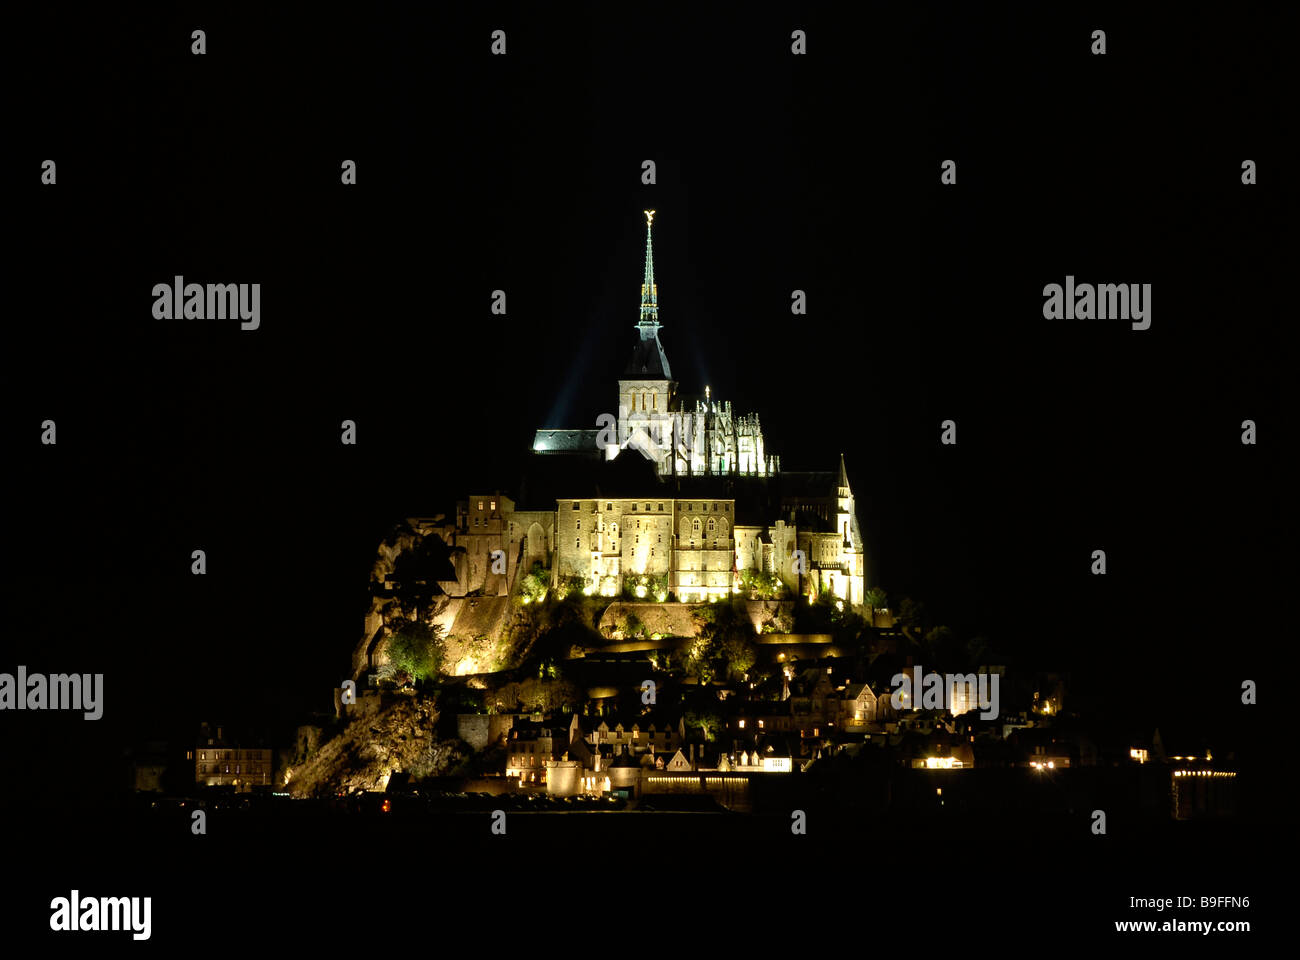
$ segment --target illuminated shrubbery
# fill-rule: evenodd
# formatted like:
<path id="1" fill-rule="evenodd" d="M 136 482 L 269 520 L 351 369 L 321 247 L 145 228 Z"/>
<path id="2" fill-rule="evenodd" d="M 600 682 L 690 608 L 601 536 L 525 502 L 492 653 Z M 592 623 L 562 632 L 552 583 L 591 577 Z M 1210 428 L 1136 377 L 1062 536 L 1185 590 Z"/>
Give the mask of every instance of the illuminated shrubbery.
<path id="1" fill-rule="evenodd" d="M 387 643 L 386 651 L 388 663 L 380 673 L 400 684 L 409 680 L 419 682 L 430 676 L 436 676 L 440 670 L 444 653 L 441 627 L 429 625 L 418 619 L 397 622 Z"/>
<path id="2" fill-rule="evenodd" d="M 645 600 L 662 602 L 667 599 L 668 589 L 668 575 L 642 574 L 632 574 L 624 577 L 623 586 L 623 595 L 625 599 Z"/>
<path id="3" fill-rule="evenodd" d="M 558 578 L 555 590 L 556 599 L 563 600 L 575 593 L 591 595 L 591 585 L 589 579 L 581 576 L 562 576 Z"/>
<path id="4" fill-rule="evenodd" d="M 535 563 L 529 572 L 521 578 L 519 593 L 522 603 L 542 602 L 547 596 L 550 586 L 550 578 L 549 571 L 540 563 Z"/>
<path id="5" fill-rule="evenodd" d="M 768 600 L 781 598 L 785 592 L 784 584 L 775 573 L 765 572 L 748 569 L 740 572 L 740 584 L 742 593 L 752 599 Z"/>

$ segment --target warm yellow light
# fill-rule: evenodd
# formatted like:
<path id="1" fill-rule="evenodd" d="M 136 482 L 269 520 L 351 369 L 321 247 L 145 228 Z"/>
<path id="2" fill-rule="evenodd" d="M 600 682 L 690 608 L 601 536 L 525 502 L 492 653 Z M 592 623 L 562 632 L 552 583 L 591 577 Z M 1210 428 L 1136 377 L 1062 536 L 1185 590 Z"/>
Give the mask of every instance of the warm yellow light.
<path id="1" fill-rule="evenodd" d="M 656 210 L 645 210 L 644 213 L 646 217 L 648 227 L 652 224 L 653 217 L 655 214 Z"/>

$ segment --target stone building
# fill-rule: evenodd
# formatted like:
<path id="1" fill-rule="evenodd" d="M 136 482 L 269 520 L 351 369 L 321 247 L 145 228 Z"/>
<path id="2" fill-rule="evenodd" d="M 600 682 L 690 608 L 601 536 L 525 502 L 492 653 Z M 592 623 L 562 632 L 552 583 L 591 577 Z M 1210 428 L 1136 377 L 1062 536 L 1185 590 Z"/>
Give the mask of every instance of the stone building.
<path id="1" fill-rule="evenodd" d="M 568 761 L 570 730 L 567 724 L 547 722 L 517 721 L 509 731 L 506 743 L 507 755 L 505 775 L 509 778 L 517 778 L 520 785 L 546 785 L 551 765 L 558 761 Z"/>
<path id="2" fill-rule="evenodd" d="M 774 574 L 792 594 L 828 592 L 854 606 L 862 605 L 865 586 L 864 548 L 854 497 L 842 455 L 837 472 L 788 472 L 768 449 L 757 414 L 735 415 L 729 402 L 714 400 L 707 385 L 702 398 L 689 399 L 678 391 L 660 336 L 657 290 L 653 268 L 652 211 L 647 211 L 646 251 L 640 314 L 631 360 L 618 381 L 617 416 L 603 414 L 596 430 L 547 428 L 536 431 L 532 450 L 542 459 L 619 461 L 644 459 L 653 468 L 651 478 L 617 496 L 584 486 L 576 477 L 567 491 L 558 492 L 548 546 L 553 552 L 553 577 L 581 577 L 590 593 L 618 594 L 628 582 L 662 584 L 661 591 L 683 601 L 713 600 L 737 591 L 744 570 Z M 545 522 L 538 520 L 539 538 L 546 530 Z M 608 486 L 598 474 L 594 484 Z"/>
<path id="3" fill-rule="evenodd" d="M 239 790 L 248 790 L 255 786 L 268 786 L 272 784 L 273 764 L 272 749 L 261 745 L 252 745 L 226 736 L 224 727 L 203 723 L 193 755 L 195 766 L 195 783 L 207 786 L 232 786 Z"/>
<path id="4" fill-rule="evenodd" d="M 631 358 L 619 379 L 610 412 L 599 417 L 597 429 L 537 429 L 525 475 L 513 497 L 498 492 L 474 494 L 457 504 L 454 520 L 409 518 L 413 538 L 436 535 L 451 549 L 447 573 L 437 584 L 452 602 L 439 614 L 449 635 L 496 636 L 509 615 L 504 599 L 518 588 L 520 577 L 538 565 L 548 571 L 551 587 L 576 583 L 587 593 L 615 596 L 627 590 L 647 601 L 705 602 L 739 593 L 747 572 L 772 576 L 790 596 L 814 596 L 825 591 L 855 607 L 863 605 L 866 577 L 864 544 L 854 495 L 842 454 L 836 470 L 804 472 L 785 470 L 766 442 L 757 414 L 737 414 L 705 385 L 702 398 L 681 394 L 662 344 L 652 242 L 653 211 L 647 211 L 645 259 L 640 311 Z M 377 666 L 382 635 L 382 596 L 376 600 L 354 659 L 357 673 Z M 382 548 L 377 577 L 392 575 L 393 557 L 408 544 L 404 540 Z"/>

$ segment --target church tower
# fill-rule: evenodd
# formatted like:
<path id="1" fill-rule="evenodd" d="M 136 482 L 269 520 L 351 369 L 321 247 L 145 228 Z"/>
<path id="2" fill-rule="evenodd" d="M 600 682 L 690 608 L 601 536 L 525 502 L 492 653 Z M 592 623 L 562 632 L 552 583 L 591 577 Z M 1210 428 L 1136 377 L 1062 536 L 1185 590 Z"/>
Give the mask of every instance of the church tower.
<path id="1" fill-rule="evenodd" d="M 857 517 L 855 499 L 850 486 L 844 459 L 841 452 L 837 481 L 837 530 L 840 540 L 840 558 L 848 584 L 847 598 L 853 605 L 860 605 L 863 601 L 865 584 L 864 545 Z"/>
<path id="2" fill-rule="evenodd" d="M 607 458 L 614 459 L 623 447 L 632 447 L 655 461 L 662 473 L 670 457 L 673 431 L 671 413 L 675 405 L 677 384 L 673 380 L 667 358 L 658 336 L 661 327 L 658 316 L 657 287 L 654 275 L 652 229 L 655 210 L 646 210 L 646 246 L 639 321 L 635 328 L 639 334 L 631 358 L 619 383 L 619 444 L 607 450 Z"/>

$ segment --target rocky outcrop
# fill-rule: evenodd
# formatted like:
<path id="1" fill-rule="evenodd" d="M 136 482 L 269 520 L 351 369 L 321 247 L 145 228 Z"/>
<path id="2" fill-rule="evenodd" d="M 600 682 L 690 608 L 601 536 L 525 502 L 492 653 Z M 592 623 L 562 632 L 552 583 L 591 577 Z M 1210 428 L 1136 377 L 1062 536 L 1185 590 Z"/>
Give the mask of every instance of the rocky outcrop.
<path id="1" fill-rule="evenodd" d="M 409 771 L 415 779 L 444 774 L 463 759 L 465 753 L 459 741 L 440 741 L 434 731 L 439 715 L 434 700 L 410 694 L 395 694 L 387 696 L 362 696 L 355 706 L 348 708 L 349 723 L 341 732 L 321 746 L 303 763 L 287 770 L 285 788 L 296 797 L 316 797 L 363 791 L 383 791 L 392 772 Z"/>
<path id="2" fill-rule="evenodd" d="M 657 634 L 662 637 L 696 637 L 699 632 L 699 625 L 692 613 L 701 605 L 678 603 L 614 602 L 607 607 L 599 622 L 598 629 L 603 636 L 613 639 L 630 639 L 626 632 L 630 614 L 634 626 L 633 635 L 649 638 Z"/>

